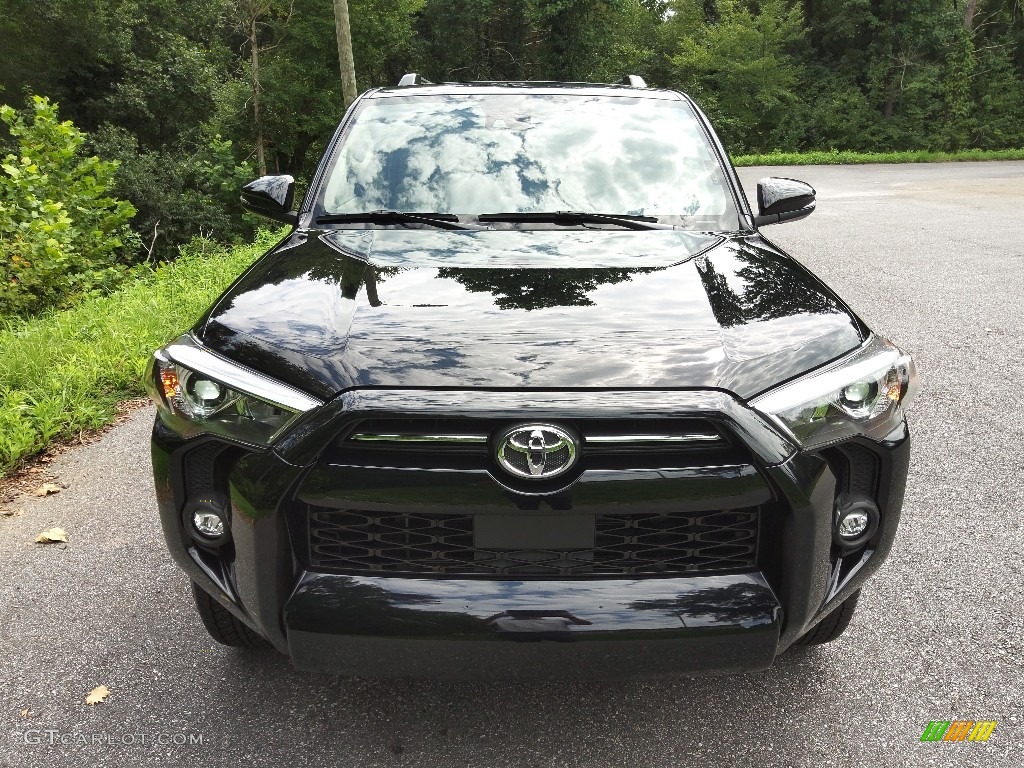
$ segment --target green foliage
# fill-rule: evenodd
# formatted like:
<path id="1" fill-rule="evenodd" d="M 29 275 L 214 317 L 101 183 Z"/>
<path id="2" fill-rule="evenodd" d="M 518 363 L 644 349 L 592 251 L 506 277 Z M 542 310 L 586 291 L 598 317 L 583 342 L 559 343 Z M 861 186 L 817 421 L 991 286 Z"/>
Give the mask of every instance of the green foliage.
<path id="1" fill-rule="evenodd" d="M 964 4 L 933 0 L 805 0 L 811 54 L 815 62 L 801 91 L 802 101 L 810 107 L 808 138 L 794 147 L 839 147 L 862 150 L 956 149 L 970 147 L 1020 147 L 1022 134 L 1001 117 L 1020 114 L 1018 105 L 1024 90 L 1022 50 L 1024 19 L 1015 0 L 979 0 L 971 29 L 965 27 Z M 985 120 L 979 115 L 986 103 L 996 105 Z"/>
<path id="2" fill-rule="evenodd" d="M 971 77 L 975 66 L 973 45 L 967 30 L 961 30 L 952 41 L 946 55 L 946 69 L 943 79 L 946 113 L 946 131 L 948 147 L 955 150 L 969 145 L 969 138 L 973 131 L 971 126 L 972 120 Z"/>
<path id="3" fill-rule="evenodd" d="M 1019 0 L 977 0 L 972 29 L 965 29 L 964 4 L 938 0 L 401 0 L 350 0 L 356 67 L 361 88 L 392 84 L 406 71 L 418 71 L 435 80 L 524 79 L 584 79 L 617 82 L 626 71 L 643 75 L 654 85 L 688 89 L 709 112 L 733 150 L 841 148 L 863 150 L 1016 146 L 1024 141 L 1024 17 Z M 234 166 L 250 164 L 255 141 L 250 30 L 239 22 L 239 10 L 258 6 L 257 48 L 260 55 L 261 127 L 269 170 L 307 178 L 341 115 L 332 9 L 329 0 L 58 0 L 42 4 L 10 0 L 8 13 L 0 15 L 0 31 L 7 55 L 0 58 L 0 87 L 13 91 L 27 86 L 58 96 L 76 122 L 92 134 L 106 122 L 132 136 L 138 158 L 126 151 L 118 153 L 125 177 L 146 174 L 166 190 L 190 190 L 210 203 L 196 214 L 204 231 L 226 232 L 232 204 L 209 194 L 201 178 L 182 169 L 218 135 L 231 142 Z M 164 203 L 131 198 L 141 212 L 135 227 L 147 243 L 158 217 L 166 231 L 166 254 L 195 232 Z M 125 187 L 141 192 L 146 186 L 125 180 Z"/>
<path id="4" fill-rule="evenodd" d="M 231 142 L 215 136 L 204 146 L 150 150 L 143 149 L 126 130 L 105 124 L 92 137 L 92 147 L 98 154 L 115 159 L 119 163 L 113 188 L 118 196 L 132 200 L 137 210 L 134 227 L 142 239 L 141 246 L 134 259 L 152 262 L 174 260 L 181 246 L 200 235 L 228 242 L 251 238 L 253 233 L 252 221 L 243 218 L 239 198 L 239 188 L 255 176 L 251 164 L 237 162 Z"/>
<path id="5" fill-rule="evenodd" d="M 505 3 L 494 0 L 427 0 L 415 21 L 414 60 L 408 71 L 417 71 L 436 82 L 455 80 L 515 80 L 529 78 L 530 61 L 536 54 L 537 35 L 529 23 L 528 14 L 531 3 L 526 0 L 511 0 Z M 358 58 L 355 64 L 359 72 Z"/>
<path id="6" fill-rule="evenodd" d="M 612 46 L 623 5 L 619 0 L 537 0 L 528 11 L 544 41 L 539 62 L 548 75 L 539 79 L 570 81 L 584 81 L 604 79 L 619 80 L 624 73 L 614 73 L 611 77 L 601 78 L 598 73 L 604 73 L 604 56 Z"/>
<path id="7" fill-rule="evenodd" d="M 91 297 L 72 309 L 29 320 L 0 322 L 0 475 L 12 468 L 23 458 L 40 450 L 51 440 L 105 425 L 113 419 L 118 401 L 143 394 L 142 373 L 151 351 L 193 324 L 215 297 L 262 252 L 269 248 L 282 233 L 262 233 L 255 244 L 229 250 L 209 241 L 195 241 L 177 262 L 161 266 L 109 295 Z"/>
<path id="8" fill-rule="evenodd" d="M 833 150 L 828 151 L 794 152 L 778 152 L 732 156 L 731 160 L 735 166 L 837 165 L 945 162 L 998 161 L 1024 161 L 1024 149 L 996 150 L 985 150 L 975 149 L 956 152 L 934 151 L 907 151 L 874 153 Z"/>
<path id="9" fill-rule="evenodd" d="M 217 90 L 215 110 L 206 127 L 232 139 L 236 146 L 253 147 L 256 138 L 252 79 L 252 45 L 249 12 L 258 11 L 257 28 L 261 122 L 269 173 L 288 173 L 307 179 L 343 114 L 332 3 L 324 0 L 234 0 L 228 4 L 234 46 L 241 54 L 229 79 Z M 365 88 L 395 83 L 409 64 L 413 17 L 421 8 L 424 0 L 349 0 L 353 44 L 359 87 Z"/>
<path id="10" fill-rule="evenodd" d="M 984 148 L 1024 147 L 1024 84 L 1013 65 L 1013 50 L 1007 47 L 988 47 L 975 51 L 976 61 L 971 81 L 972 113 L 970 144 L 974 146 Z"/>
<path id="11" fill-rule="evenodd" d="M 349 4 L 352 32 L 354 57 L 357 64 L 357 75 L 360 85 L 365 88 L 393 84 L 406 71 L 405 66 L 409 62 L 414 35 L 413 22 L 416 15 L 422 11 L 426 0 L 350 0 Z M 324 29 L 321 19 L 314 14 L 306 14 L 304 24 Z M 334 41 L 334 28 L 327 24 L 326 31 Z M 336 49 L 333 56 L 328 58 L 331 64 L 337 67 Z M 295 35 L 301 39 L 306 36 Z"/>
<path id="12" fill-rule="evenodd" d="M 208 130 L 206 124 L 215 112 L 218 96 L 235 63 L 223 20 L 225 3 L 205 0 L 50 0 L 45 3 L 12 0 L 0 17 L 0 33 L 9 30 L 15 38 L 13 50 L 7 47 L 12 38 L 4 34 L 5 53 L 0 58 L 0 87 L 13 94 L 27 88 L 61 101 L 62 113 L 91 136 L 90 151 L 120 163 L 112 189 L 116 195 L 128 198 L 140 212 L 133 222 L 137 236 L 134 247 L 122 254 L 131 263 L 151 258 L 174 258 L 178 247 L 200 231 L 240 237 L 252 232 L 238 220 L 237 189 L 230 203 L 212 194 L 201 172 L 191 167 L 205 159 L 217 130 Z M 158 235 L 152 255 L 148 250 L 158 221 Z M 241 163 L 245 151 L 230 160 L 231 168 Z"/>
<path id="13" fill-rule="evenodd" d="M 715 22 L 703 19 L 704 3 L 700 0 L 680 0 L 673 4 L 677 17 L 671 23 L 677 27 L 677 50 L 671 59 L 677 70 L 677 79 L 705 108 L 726 144 L 737 149 L 793 145 L 801 138 L 799 120 L 792 119 L 803 111 L 797 93 L 804 67 L 796 55 L 804 41 L 802 8 L 782 0 L 770 0 L 760 3 L 756 13 L 740 0 L 717 0 Z"/>
<path id="14" fill-rule="evenodd" d="M 232 53 L 223 35 L 223 2 L 204 0 L 51 0 L 41 3 L 28 0 L 7 0 L 0 18 L 0 33 L 4 33 L 4 56 L 0 57 L 0 87 L 11 97 L 25 89 L 46 95 L 59 102 L 75 124 L 90 133 L 107 121 L 130 130 L 147 149 L 173 142 L 191 131 L 208 116 L 217 85 L 231 66 Z"/>
<path id="15" fill-rule="evenodd" d="M 48 307 L 64 305 L 83 295 L 109 289 L 122 280 L 128 270 L 121 258 L 124 251 L 138 245 L 127 224 L 136 211 L 131 204 L 108 195 L 117 164 L 79 154 L 86 136 L 69 121 L 59 121 L 57 107 L 41 96 L 33 98 L 27 117 L 8 105 L 0 106 L 0 117 L 16 144 L 16 152 L 7 154 L 0 165 L 0 315 L 26 315 Z"/>
<path id="16" fill-rule="evenodd" d="M 627 73 L 621 67 L 630 67 L 630 73 L 648 72 L 658 69 L 657 30 L 668 5 L 657 0 L 426 0 L 416 18 L 411 60 L 405 71 L 418 71 L 435 81 L 511 80 L 618 81 Z M 356 58 L 357 72 L 361 59 Z"/>

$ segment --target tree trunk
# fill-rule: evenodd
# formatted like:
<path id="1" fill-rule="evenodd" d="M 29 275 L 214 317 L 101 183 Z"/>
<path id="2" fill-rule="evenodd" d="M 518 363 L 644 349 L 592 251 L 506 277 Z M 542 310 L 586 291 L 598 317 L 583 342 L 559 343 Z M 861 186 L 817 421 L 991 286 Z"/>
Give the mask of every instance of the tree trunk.
<path id="1" fill-rule="evenodd" d="M 973 30 L 973 20 L 976 10 L 977 0 L 967 0 L 967 2 L 964 17 L 964 27 L 969 32 Z"/>
<path id="2" fill-rule="evenodd" d="M 250 17 L 250 29 L 249 33 L 250 39 L 252 74 L 253 104 L 254 114 L 255 140 L 258 171 L 259 176 L 265 176 L 267 172 L 263 132 L 261 119 L 260 102 L 261 89 L 259 81 L 259 50 L 257 30 L 257 17 L 255 9 Z"/>
<path id="3" fill-rule="evenodd" d="M 356 78 L 352 46 L 349 13 L 347 0 L 334 0 L 337 45 L 339 57 L 343 102 L 346 109 L 356 99 Z"/>

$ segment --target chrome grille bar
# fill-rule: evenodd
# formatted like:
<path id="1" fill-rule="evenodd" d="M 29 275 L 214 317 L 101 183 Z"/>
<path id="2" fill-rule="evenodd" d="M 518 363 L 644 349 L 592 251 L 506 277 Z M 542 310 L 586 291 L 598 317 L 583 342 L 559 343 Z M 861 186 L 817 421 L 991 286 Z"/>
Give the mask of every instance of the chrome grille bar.
<path id="1" fill-rule="evenodd" d="M 723 443 L 723 439 L 719 434 L 701 433 L 690 433 L 673 435 L 663 434 L 596 435 L 589 435 L 585 436 L 586 443 L 611 445 L 616 444 L 626 445 L 631 444 L 650 444 Z"/>
<path id="2" fill-rule="evenodd" d="M 369 433 L 355 433 L 348 438 L 355 441 L 392 443 L 443 443 L 466 444 L 485 444 L 489 438 L 485 435 L 469 434 L 439 434 L 393 433 L 389 434 Z"/>

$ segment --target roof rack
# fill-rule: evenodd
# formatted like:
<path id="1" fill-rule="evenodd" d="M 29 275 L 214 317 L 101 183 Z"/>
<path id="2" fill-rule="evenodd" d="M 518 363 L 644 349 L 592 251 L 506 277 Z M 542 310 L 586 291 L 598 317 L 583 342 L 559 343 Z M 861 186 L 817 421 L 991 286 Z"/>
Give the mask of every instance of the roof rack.
<path id="1" fill-rule="evenodd" d="M 625 75 L 621 83 L 634 88 L 647 88 L 647 84 L 643 78 L 637 75 Z"/>
<path id="2" fill-rule="evenodd" d="M 416 73 L 408 73 L 402 76 L 398 84 L 400 86 L 409 86 L 427 84 L 434 84 Z"/>

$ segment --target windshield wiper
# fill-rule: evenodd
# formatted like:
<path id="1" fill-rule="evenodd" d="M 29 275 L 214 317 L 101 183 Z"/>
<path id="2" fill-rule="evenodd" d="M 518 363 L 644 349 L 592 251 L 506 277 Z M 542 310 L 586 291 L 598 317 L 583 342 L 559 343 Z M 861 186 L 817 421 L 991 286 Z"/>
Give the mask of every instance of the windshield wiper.
<path id="1" fill-rule="evenodd" d="M 335 223 L 358 223 L 362 222 L 379 224 L 400 223 L 417 223 L 449 230 L 474 230 L 480 228 L 470 225 L 461 224 L 457 216 L 453 214 L 439 213 L 416 213 L 391 210 L 377 210 L 368 212 L 324 214 L 316 219 L 316 224 Z"/>
<path id="2" fill-rule="evenodd" d="M 586 223 L 606 223 L 637 230 L 658 229 L 674 229 L 671 225 L 659 224 L 657 217 L 626 214 L 609 214 L 574 211 L 558 211 L 554 212 L 517 212 L 482 214 L 478 216 L 479 221 L 538 222 L 570 225 Z"/>

